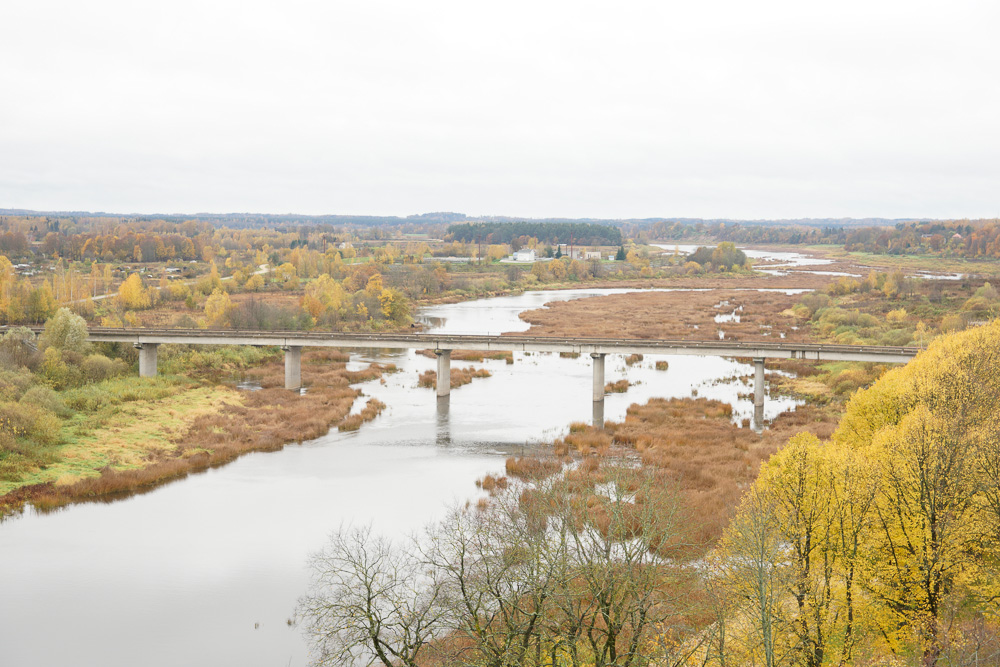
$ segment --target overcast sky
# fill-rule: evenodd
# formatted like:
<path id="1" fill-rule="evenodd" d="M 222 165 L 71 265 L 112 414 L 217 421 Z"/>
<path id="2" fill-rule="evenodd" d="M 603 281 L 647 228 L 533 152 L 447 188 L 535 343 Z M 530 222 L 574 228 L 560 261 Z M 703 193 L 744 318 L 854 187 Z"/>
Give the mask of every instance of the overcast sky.
<path id="1" fill-rule="evenodd" d="M 220 1 L 0 0 L 0 208 L 129 212 L 281 212 L 403 215 L 429 211 L 458 211 L 473 215 L 633 217 L 994 217 L 1000 215 L 1000 2 L 898 0 L 634 2 L 456 1 Z"/>

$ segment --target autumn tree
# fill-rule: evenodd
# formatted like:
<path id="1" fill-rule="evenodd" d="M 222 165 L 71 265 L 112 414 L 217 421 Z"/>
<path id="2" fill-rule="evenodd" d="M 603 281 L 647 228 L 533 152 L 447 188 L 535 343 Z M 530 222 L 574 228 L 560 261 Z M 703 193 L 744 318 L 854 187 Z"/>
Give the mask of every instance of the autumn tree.
<path id="1" fill-rule="evenodd" d="M 68 350 L 84 354 L 89 349 L 87 325 L 83 318 L 66 308 L 60 308 L 54 316 L 47 321 L 40 340 L 45 347 L 50 347 L 60 350 Z"/>
<path id="2" fill-rule="evenodd" d="M 143 284 L 141 277 L 137 273 L 133 273 L 125 280 L 119 288 L 117 299 L 122 308 L 129 310 L 142 310 L 150 307 L 152 302 L 148 291 Z"/>
<path id="3" fill-rule="evenodd" d="M 229 325 L 229 316 L 233 308 L 233 305 L 228 293 L 220 289 L 217 289 L 207 298 L 204 310 L 208 326 L 213 327 L 222 327 Z"/>

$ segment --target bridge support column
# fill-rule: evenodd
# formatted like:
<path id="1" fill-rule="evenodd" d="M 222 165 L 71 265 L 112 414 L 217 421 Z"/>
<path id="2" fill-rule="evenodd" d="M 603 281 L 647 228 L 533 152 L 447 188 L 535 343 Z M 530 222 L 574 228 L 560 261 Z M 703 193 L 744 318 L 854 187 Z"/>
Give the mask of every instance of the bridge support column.
<path id="1" fill-rule="evenodd" d="M 450 372 L 450 358 L 451 350 L 436 349 L 435 354 L 437 357 L 437 396 L 442 397 L 449 396 L 451 387 Z"/>
<path id="2" fill-rule="evenodd" d="M 157 354 L 158 344 L 144 343 L 138 343 L 134 345 L 139 351 L 139 377 L 155 377 L 157 374 Z"/>
<path id="3" fill-rule="evenodd" d="M 593 360 L 593 401 L 604 401 L 605 373 L 605 354 L 597 353 L 592 353 L 591 356 Z"/>
<path id="4" fill-rule="evenodd" d="M 285 355 L 285 387 L 289 390 L 299 390 L 301 387 L 301 356 L 302 348 L 299 346 L 288 346 L 283 348 Z"/>
<path id="5" fill-rule="evenodd" d="M 763 407 L 765 395 L 764 388 L 764 364 L 765 360 L 762 358 L 754 358 L 753 361 L 755 369 L 754 382 L 754 407 Z"/>
<path id="6" fill-rule="evenodd" d="M 604 429 L 605 425 L 604 412 L 605 404 L 604 400 L 593 402 L 593 408 L 592 421 L 594 428 Z"/>

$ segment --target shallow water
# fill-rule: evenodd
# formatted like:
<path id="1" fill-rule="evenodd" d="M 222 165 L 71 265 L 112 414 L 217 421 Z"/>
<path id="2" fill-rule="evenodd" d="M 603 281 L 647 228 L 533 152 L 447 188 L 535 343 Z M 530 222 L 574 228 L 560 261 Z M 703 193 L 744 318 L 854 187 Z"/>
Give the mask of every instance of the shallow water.
<path id="1" fill-rule="evenodd" d="M 299 630 L 286 624 L 308 583 L 307 557 L 321 547 L 328 533 L 344 522 L 372 522 L 379 531 L 400 536 L 443 514 L 448 503 L 476 499 L 475 478 L 502 469 L 505 456 L 526 452 L 566 431 L 569 422 L 593 420 L 591 358 L 570 359 L 548 354 L 515 354 L 513 366 L 499 360 L 452 363 L 487 367 L 494 375 L 453 391 L 449 401 L 439 401 L 432 390 L 415 387 L 418 373 L 435 367 L 434 360 L 407 350 L 352 354 L 352 368 L 376 361 L 395 363 L 401 371 L 363 384 L 358 406 L 374 395 L 389 406 L 381 416 L 354 433 L 334 433 L 278 452 L 249 454 L 229 464 L 121 501 L 70 506 L 52 514 L 26 513 L 0 524 L 0 665 L 304 665 L 308 657 Z M 750 393 L 751 366 L 716 357 L 652 356 L 629 368 L 619 354 L 606 357 L 606 381 L 627 377 L 634 384 L 626 394 L 610 394 L 604 402 L 604 419 L 622 420 L 628 405 L 655 397 L 705 396 L 731 403 L 737 423 L 753 416 L 752 402 L 736 395 Z M 528 294 L 426 308 L 420 316 L 430 325 L 450 332 L 497 333 L 528 328 L 516 315 L 546 302 L 636 290 L 577 290 Z M 767 400 L 765 416 L 769 420 L 795 403 L 788 398 Z M 668 371 L 654 370 L 658 358 L 669 362 Z"/>

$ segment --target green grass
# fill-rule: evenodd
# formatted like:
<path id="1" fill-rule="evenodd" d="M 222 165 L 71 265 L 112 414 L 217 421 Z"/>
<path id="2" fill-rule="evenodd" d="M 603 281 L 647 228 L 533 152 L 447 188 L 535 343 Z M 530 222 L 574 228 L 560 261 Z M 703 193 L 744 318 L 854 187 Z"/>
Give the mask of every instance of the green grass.
<path id="1" fill-rule="evenodd" d="M 1000 263 L 995 260 L 980 260 L 920 254 L 895 255 L 853 251 L 849 252 L 839 245 L 810 245 L 798 247 L 822 252 L 830 258 L 848 260 L 863 266 L 887 267 L 913 271 L 918 270 L 947 273 L 973 273 L 991 275 L 1000 275 Z"/>

